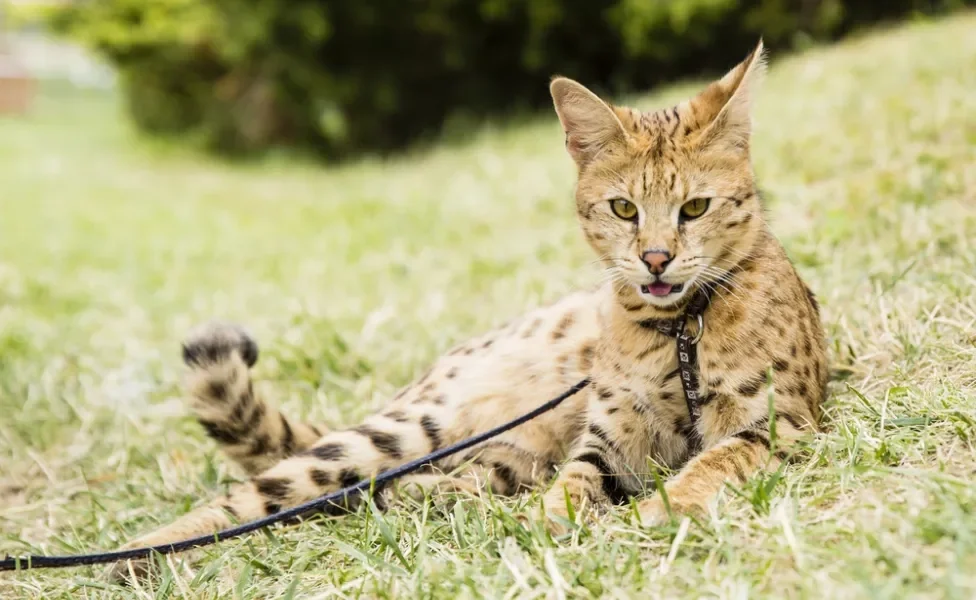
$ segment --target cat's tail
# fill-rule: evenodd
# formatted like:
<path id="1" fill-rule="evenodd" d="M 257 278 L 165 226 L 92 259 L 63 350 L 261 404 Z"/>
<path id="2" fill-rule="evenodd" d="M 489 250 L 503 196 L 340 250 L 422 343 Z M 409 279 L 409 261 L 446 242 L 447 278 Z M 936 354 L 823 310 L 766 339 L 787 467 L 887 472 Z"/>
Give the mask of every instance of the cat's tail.
<path id="1" fill-rule="evenodd" d="M 219 444 L 223 452 L 250 474 L 258 474 L 285 458 L 308 448 L 329 430 L 324 427 L 312 425 L 290 419 L 255 393 L 249 370 L 258 361 L 258 346 L 242 327 L 230 324 L 212 321 L 196 329 L 183 344 L 183 360 L 189 368 L 186 380 L 190 408 L 209 436 Z"/>

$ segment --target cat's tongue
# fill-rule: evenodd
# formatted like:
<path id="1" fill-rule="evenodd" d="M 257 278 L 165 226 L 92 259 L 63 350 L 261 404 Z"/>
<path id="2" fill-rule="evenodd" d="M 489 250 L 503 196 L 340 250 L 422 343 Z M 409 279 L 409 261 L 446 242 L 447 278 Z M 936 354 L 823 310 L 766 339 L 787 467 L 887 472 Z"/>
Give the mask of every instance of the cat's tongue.
<path id="1" fill-rule="evenodd" d="M 644 286 L 644 289 L 650 294 L 654 296 L 665 296 L 671 293 L 673 285 L 658 281 Z"/>

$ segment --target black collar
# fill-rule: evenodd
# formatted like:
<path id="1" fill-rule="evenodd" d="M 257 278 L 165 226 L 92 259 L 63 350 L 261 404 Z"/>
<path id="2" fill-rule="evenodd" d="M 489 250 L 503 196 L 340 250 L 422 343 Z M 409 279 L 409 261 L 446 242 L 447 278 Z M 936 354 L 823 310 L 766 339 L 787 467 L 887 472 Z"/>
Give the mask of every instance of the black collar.
<path id="1" fill-rule="evenodd" d="M 641 320 L 637 324 L 643 328 L 655 330 L 669 337 L 675 337 L 684 332 L 688 320 L 697 320 L 700 329 L 704 322 L 703 316 L 709 305 L 713 290 L 708 286 L 704 286 L 695 293 L 678 316 L 673 318 L 653 318 Z M 694 343 L 699 341 L 701 335 L 697 335 Z"/>

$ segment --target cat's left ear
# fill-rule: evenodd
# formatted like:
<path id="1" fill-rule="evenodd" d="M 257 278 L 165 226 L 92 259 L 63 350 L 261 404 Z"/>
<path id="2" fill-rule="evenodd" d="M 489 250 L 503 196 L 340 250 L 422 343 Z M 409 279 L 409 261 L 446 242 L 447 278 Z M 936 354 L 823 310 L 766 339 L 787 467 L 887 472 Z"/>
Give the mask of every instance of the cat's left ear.
<path id="1" fill-rule="evenodd" d="M 704 145 L 719 145 L 729 149 L 737 149 L 748 150 L 752 126 L 751 110 L 766 70 L 766 61 L 762 39 L 748 57 L 727 73 L 724 77 L 708 86 L 704 91 L 691 101 L 697 114 L 705 117 L 699 138 Z"/>

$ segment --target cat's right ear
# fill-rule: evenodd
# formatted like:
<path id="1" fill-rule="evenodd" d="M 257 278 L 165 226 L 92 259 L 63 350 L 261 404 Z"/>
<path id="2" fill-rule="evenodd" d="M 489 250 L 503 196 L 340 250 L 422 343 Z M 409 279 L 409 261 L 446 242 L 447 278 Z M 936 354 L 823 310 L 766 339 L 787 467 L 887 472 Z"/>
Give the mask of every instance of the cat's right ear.
<path id="1" fill-rule="evenodd" d="M 602 152 L 614 145 L 626 143 L 627 134 L 621 122 L 609 105 L 581 84 L 568 78 L 558 77 L 551 82 L 550 89 L 556 111 L 565 133 L 567 150 L 579 167 L 589 163 Z"/>

